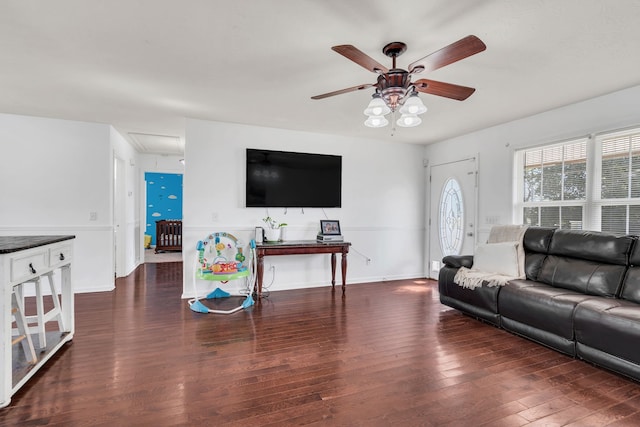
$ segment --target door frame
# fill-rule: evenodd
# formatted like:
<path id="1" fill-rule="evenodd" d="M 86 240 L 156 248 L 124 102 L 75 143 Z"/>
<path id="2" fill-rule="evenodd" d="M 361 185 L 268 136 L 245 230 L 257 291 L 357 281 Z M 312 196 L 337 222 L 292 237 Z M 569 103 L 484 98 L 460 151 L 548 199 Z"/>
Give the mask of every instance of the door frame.
<path id="1" fill-rule="evenodd" d="M 432 221 L 437 220 L 431 217 L 433 199 L 434 195 L 438 197 L 435 203 L 439 204 L 439 191 L 435 195 L 431 180 L 432 172 L 432 168 L 442 166 L 473 160 L 475 168 L 475 184 L 472 196 L 474 200 L 474 209 L 471 217 L 474 225 L 473 238 L 473 248 L 477 243 L 478 232 L 479 202 L 479 152 L 472 155 L 448 161 L 428 165 L 427 175 L 428 191 L 427 204 L 425 214 L 426 218 L 426 258 L 424 264 L 425 277 L 430 278 L 437 279 L 437 277 L 432 277 L 431 261 L 432 257 Z"/>
<path id="2" fill-rule="evenodd" d="M 126 274 L 126 241 L 125 237 L 126 233 L 126 179 L 125 160 L 114 152 L 113 159 L 113 236 L 114 263 L 113 268 L 115 277 L 124 277 Z"/>
<path id="3" fill-rule="evenodd" d="M 140 263 L 145 264 L 145 258 L 144 237 L 146 233 L 146 228 L 147 222 L 152 219 L 147 217 L 147 209 L 149 202 L 148 200 L 146 174 L 149 173 L 181 175 L 183 175 L 182 202 L 182 211 L 181 218 L 184 222 L 184 178 L 186 166 L 183 163 L 183 170 L 175 170 L 168 168 L 153 169 L 151 168 L 140 168 L 140 192 L 142 195 L 139 207 L 140 211 L 141 224 L 140 228 L 141 250 Z M 184 249 L 182 253 L 184 254 Z"/>

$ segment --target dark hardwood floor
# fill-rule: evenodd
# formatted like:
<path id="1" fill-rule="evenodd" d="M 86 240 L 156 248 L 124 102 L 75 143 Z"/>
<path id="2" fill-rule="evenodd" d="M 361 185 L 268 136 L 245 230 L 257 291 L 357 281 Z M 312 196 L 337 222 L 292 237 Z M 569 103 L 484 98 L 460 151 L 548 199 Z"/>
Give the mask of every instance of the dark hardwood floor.
<path id="1" fill-rule="evenodd" d="M 346 299 L 328 287 L 275 292 L 252 308 L 230 315 L 199 314 L 190 311 L 185 300 L 181 300 L 182 263 L 145 264 L 129 277 L 117 281 L 115 292 L 76 295 L 76 334 L 73 342 L 14 396 L 10 407 L 0 410 L 0 425 L 129 426 L 218 425 L 463 426 L 571 425 L 576 426 L 640 426 L 640 384 L 566 356 L 463 315 L 438 303 L 437 283 L 425 280 L 408 280 L 348 285 Z M 227 302 L 238 306 L 241 298 Z"/>

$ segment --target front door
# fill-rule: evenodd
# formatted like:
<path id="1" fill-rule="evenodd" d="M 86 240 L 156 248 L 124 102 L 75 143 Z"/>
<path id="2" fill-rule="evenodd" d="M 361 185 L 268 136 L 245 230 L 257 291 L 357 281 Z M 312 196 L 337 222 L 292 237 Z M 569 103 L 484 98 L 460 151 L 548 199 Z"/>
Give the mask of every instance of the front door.
<path id="1" fill-rule="evenodd" d="M 476 157 L 431 166 L 430 171 L 429 234 L 429 261 L 427 267 L 427 276 L 437 280 L 442 258 L 447 255 L 473 254 L 476 234 L 475 226 L 476 212 L 477 174 Z"/>

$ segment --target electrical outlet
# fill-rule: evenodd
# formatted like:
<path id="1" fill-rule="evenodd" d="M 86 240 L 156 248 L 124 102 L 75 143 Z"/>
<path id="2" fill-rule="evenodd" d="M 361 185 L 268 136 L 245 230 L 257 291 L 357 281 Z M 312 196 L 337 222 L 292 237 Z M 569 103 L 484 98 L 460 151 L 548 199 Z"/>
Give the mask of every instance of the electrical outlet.
<path id="1" fill-rule="evenodd" d="M 219 213 L 217 212 L 212 212 L 211 216 L 211 220 L 214 222 L 220 221 L 219 220 Z"/>
<path id="2" fill-rule="evenodd" d="M 369 265 L 371 264 L 372 260 L 369 258 L 366 259 L 366 264 Z"/>
<path id="3" fill-rule="evenodd" d="M 90 212 L 89 219 L 91 221 L 97 221 L 97 212 Z"/>

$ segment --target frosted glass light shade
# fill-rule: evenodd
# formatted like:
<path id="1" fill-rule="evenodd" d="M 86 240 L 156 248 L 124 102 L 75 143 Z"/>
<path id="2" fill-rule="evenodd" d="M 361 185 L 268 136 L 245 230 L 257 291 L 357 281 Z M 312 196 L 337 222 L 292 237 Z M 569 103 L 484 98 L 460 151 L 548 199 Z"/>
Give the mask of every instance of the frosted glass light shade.
<path id="1" fill-rule="evenodd" d="M 384 116 L 370 116 L 364 123 L 366 127 L 378 128 L 387 126 L 389 122 L 388 121 Z"/>
<path id="2" fill-rule="evenodd" d="M 365 110 L 364 109 L 364 114 L 370 116 L 383 116 L 390 113 L 391 111 L 382 98 L 378 94 L 374 94 L 372 99 Z"/>
<path id="3" fill-rule="evenodd" d="M 412 94 L 404 103 L 400 110 L 399 110 L 401 114 L 416 115 L 425 113 L 427 110 L 427 108 L 416 94 Z"/>
<path id="4" fill-rule="evenodd" d="M 417 115 L 403 114 L 402 115 L 397 121 L 398 126 L 405 127 L 414 127 L 419 125 L 422 121 Z"/>

